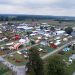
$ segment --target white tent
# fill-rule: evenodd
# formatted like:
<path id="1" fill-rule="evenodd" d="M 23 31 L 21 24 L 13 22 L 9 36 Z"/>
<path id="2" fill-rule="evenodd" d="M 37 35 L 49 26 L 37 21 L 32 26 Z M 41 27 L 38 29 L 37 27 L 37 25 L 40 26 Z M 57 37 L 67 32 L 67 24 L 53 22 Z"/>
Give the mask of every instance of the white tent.
<path id="1" fill-rule="evenodd" d="M 55 40 L 58 40 L 62 37 L 56 37 Z"/>
<path id="2" fill-rule="evenodd" d="M 39 36 L 38 38 L 39 40 L 43 38 Z"/>
<path id="3" fill-rule="evenodd" d="M 57 45 L 60 45 L 62 43 L 60 42 L 57 42 L 53 44 Z"/>
<path id="4" fill-rule="evenodd" d="M 31 34 L 30 35 L 30 36 L 34 36 L 37 35 L 33 33 Z"/>
<path id="5" fill-rule="evenodd" d="M 72 38 L 72 36 L 68 36 L 68 38 Z"/>
<path id="6" fill-rule="evenodd" d="M 55 41 L 60 42 L 62 40 L 57 40 Z"/>
<path id="7" fill-rule="evenodd" d="M 9 39 L 5 37 L 6 38 L 2 38 L 2 41 Z"/>
<path id="8" fill-rule="evenodd" d="M 68 41 L 68 38 L 63 38 L 63 41 Z"/>
<path id="9" fill-rule="evenodd" d="M 26 30 L 34 29 L 33 28 L 33 27 L 21 26 L 16 27 L 18 28 L 22 28 Z"/>
<path id="10" fill-rule="evenodd" d="M 48 34 L 43 34 L 47 37 L 50 37 L 50 35 Z"/>
<path id="11" fill-rule="evenodd" d="M 5 44 L 7 45 L 13 45 L 15 43 L 13 42 L 9 43 Z"/>
<path id="12" fill-rule="evenodd" d="M 59 31 L 56 31 L 57 35 L 62 35 L 66 32 L 65 31 L 61 31 L 63 30 Z"/>
<path id="13" fill-rule="evenodd" d="M 24 44 L 26 40 L 24 39 L 20 39 L 19 42 L 20 43 Z"/>
<path id="14" fill-rule="evenodd" d="M 23 54 L 19 51 L 17 51 L 18 54 Z"/>
<path id="15" fill-rule="evenodd" d="M 36 44 L 40 42 L 40 40 L 36 40 L 35 42 Z"/>
<path id="16" fill-rule="evenodd" d="M 70 34 L 64 34 L 64 36 L 68 36 Z"/>

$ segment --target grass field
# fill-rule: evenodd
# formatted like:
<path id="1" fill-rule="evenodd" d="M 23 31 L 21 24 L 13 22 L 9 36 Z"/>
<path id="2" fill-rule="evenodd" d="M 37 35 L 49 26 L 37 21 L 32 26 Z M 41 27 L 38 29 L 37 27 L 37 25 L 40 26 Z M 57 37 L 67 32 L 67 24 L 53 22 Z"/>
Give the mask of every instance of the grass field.
<path id="1" fill-rule="evenodd" d="M 65 25 L 71 26 L 75 26 L 75 22 L 73 21 L 68 22 L 70 21 L 67 22 L 65 21 L 61 22 L 61 24 L 58 22 L 60 21 L 56 21 L 48 19 L 49 20 L 40 20 L 36 21 L 35 19 L 34 23 L 47 23 L 51 25 Z M 32 23 L 33 21 L 29 19 L 28 20 L 18 21 L 9 21 L 7 22 L 14 23 L 12 22 L 17 23 L 21 23 L 25 22 L 28 23 Z M 5 21 L 0 21 L 0 23 L 3 23 L 7 21 Z"/>
<path id="2" fill-rule="evenodd" d="M 21 66 L 26 64 L 28 60 L 29 59 L 24 58 L 24 56 L 16 53 L 12 55 L 14 56 L 13 57 L 9 56 L 6 56 L 5 59 L 9 61 L 11 63 L 17 66 Z"/>
<path id="3" fill-rule="evenodd" d="M 28 61 L 28 58 L 25 58 L 23 54 L 20 54 L 17 53 L 13 54 L 13 56 L 9 56 L 9 55 L 5 57 L 3 57 L 11 63 L 17 66 L 25 65 Z M 39 46 L 35 46 L 39 49 L 39 48 L 43 49 L 43 51 L 39 51 L 40 56 L 43 56 L 49 52 L 53 52 L 51 51 L 55 50 L 47 46 L 41 45 L 37 45 Z M 17 62 L 18 61 L 20 62 Z"/>

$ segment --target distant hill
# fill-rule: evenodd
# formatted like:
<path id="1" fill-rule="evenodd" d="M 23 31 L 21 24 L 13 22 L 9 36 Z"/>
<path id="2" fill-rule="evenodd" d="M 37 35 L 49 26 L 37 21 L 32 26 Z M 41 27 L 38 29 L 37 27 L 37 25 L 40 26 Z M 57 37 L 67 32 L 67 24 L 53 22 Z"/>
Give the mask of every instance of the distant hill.
<path id="1" fill-rule="evenodd" d="M 20 20 L 18 21 L 31 19 L 32 21 L 39 20 L 45 20 L 50 19 L 48 20 L 52 19 L 50 20 L 61 21 L 75 21 L 75 17 L 67 16 L 54 16 L 42 15 L 20 15 L 14 14 L 16 15 L 10 14 L 12 15 L 8 14 L 0 14 L 0 21 L 9 21 L 9 20 L 13 21 Z"/>

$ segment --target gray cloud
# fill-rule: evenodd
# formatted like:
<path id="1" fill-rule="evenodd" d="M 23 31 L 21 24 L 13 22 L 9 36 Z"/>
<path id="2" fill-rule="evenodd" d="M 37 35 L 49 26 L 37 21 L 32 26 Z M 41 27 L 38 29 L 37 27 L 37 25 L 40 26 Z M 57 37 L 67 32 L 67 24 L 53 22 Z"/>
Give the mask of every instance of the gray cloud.
<path id="1" fill-rule="evenodd" d="M 25 13 L 39 14 L 45 14 L 56 15 L 57 12 L 59 16 L 59 14 L 62 15 L 67 15 L 68 12 L 68 15 L 74 15 L 75 13 L 75 0 L 30 0 L 32 1 L 28 0 L 0 0 L 0 5 L 3 5 L 1 6 L 0 7 L 1 8 L 2 8 L 0 12 L 1 14 L 2 12 L 5 13 L 4 11 L 5 11 L 6 8 L 8 14 L 9 12 L 10 14 L 9 9 L 11 9 L 11 13 L 13 14 L 13 12 L 16 13 L 21 13 L 19 12 L 23 13 L 27 14 Z"/>
<path id="2" fill-rule="evenodd" d="M 50 8 L 48 7 L 52 8 L 50 7 L 55 8 L 61 8 L 68 9 L 75 8 L 75 0 L 61 0 L 57 2 L 52 3 L 52 4 L 49 2 L 44 3 L 43 1 L 43 3 L 39 2 L 38 2 L 35 0 L 35 2 L 32 2 L 28 0 L 24 0 L 26 1 L 23 3 L 19 3 L 19 4 L 14 2 L 13 4 L 12 0 L 0 0 L 0 4 L 6 4 L 11 5 L 15 6 L 13 5 L 18 6 L 20 6 L 30 8 L 35 8 L 33 9 L 40 8 L 46 8 L 46 7 Z M 17 0 L 16 0 L 17 2 L 19 1 Z M 41 0 L 39 0 L 39 1 L 40 1 Z"/>
<path id="3" fill-rule="evenodd" d="M 75 0 L 61 0 L 61 2 L 56 3 L 55 6 L 58 7 L 66 9 L 75 9 Z"/>

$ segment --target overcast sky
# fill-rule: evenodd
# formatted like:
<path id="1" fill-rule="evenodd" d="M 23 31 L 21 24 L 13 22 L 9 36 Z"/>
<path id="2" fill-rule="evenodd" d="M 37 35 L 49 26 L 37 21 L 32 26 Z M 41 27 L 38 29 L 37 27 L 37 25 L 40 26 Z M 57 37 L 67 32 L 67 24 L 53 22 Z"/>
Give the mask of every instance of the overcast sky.
<path id="1" fill-rule="evenodd" d="M 0 0 L 0 14 L 23 14 L 38 15 L 51 15 L 66 16 L 75 16 L 75 0 Z"/>

